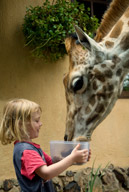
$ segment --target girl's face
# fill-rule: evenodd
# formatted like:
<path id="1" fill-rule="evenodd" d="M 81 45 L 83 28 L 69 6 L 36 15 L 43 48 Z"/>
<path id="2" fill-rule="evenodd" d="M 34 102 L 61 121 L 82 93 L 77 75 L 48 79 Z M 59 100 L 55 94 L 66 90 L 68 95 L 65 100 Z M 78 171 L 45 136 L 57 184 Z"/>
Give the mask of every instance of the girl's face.
<path id="1" fill-rule="evenodd" d="M 32 113 L 32 117 L 31 122 L 28 122 L 27 125 L 28 135 L 29 133 L 30 139 L 32 139 L 37 138 L 39 134 L 40 127 L 42 126 L 42 122 L 40 120 L 41 113 L 39 110 L 38 112 L 34 112 Z"/>

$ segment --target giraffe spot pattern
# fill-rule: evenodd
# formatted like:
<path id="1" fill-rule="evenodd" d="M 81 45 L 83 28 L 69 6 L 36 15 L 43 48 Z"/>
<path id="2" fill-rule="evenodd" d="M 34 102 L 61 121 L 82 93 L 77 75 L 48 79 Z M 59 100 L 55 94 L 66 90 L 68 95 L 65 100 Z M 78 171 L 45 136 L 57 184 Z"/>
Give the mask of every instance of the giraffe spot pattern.
<path id="1" fill-rule="evenodd" d="M 89 106 L 87 106 L 85 110 L 85 113 L 88 114 L 92 111 L 91 110 Z"/>
<path id="2" fill-rule="evenodd" d="M 110 78 L 112 77 L 113 73 L 111 70 L 105 70 L 104 73 L 105 77 Z"/>
<path id="3" fill-rule="evenodd" d="M 110 93 L 106 95 L 108 96 L 106 97 L 111 98 L 112 97 L 113 93 Z"/>
<path id="4" fill-rule="evenodd" d="M 67 87 L 68 81 L 68 75 L 69 74 L 65 75 L 63 81 L 65 88 Z"/>
<path id="5" fill-rule="evenodd" d="M 107 89 L 106 86 L 103 86 L 103 92 L 106 92 Z"/>
<path id="6" fill-rule="evenodd" d="M 104 112 L 104 105 L 102 104 L 98 104 L 95 110 L 97 113 L 101 113 Z"/>
<path id="7" fill-rule="evenodd" d="M 96 101 L 95 96 L 92 96 L 89 101 L 89 102 L 93 107 Z"/>
<path id="8" fill-rule="evenodd" d="M 114 46 L 114 42 L 108 41 L 107 42 L 106 40 L 105 45 L 107 48 L 112 48 Z"/>
<path id="9" fill-rule="evenodd" d="M 105 82 L 105 77 L 103 73 L 102 73 L 97 69 L 94 70 L 95 74 L 95 77 L 102 82 Z"/>
<path id="10" fill-rule="evenodd" d="M 93 90 L 97 90 L 98 87 L 96 81 L 94 81 L 93 84 Z"/>
<path id="11" fill-rule="evenodd" d="M 114 86 L 112 84 L 108 84 L 107 89 L 108 87 L 108 91 L 110 91 L 110 92 L 114 90 Z"/>
<path id="12" fill-rule="evenodd" d="M 100 99 L 101 101 L 101 97 L 102 98 L 105 100 L 107 97 L 106 93 L 102 91 L 100 91 L 96 94 L 99 101 Z"/>
<path id="13" fill-rule="evenodd" d="M 125 13 L 125 17 L 128 18 L 129 18 L 129 9 L 128 7 Z"/>
<path id="14" fill-rule="evenodd" d="M 121 33 L 123 26 L 124 22 L 123 24 L 123 21 L 119 20 L 121 21 L 118 21 L 116 25 L 112 31 L 110 35 L 111 38 L 118 38 Z"/>
<path id="15" fill-rule="evenodd" d="M 121 76 L 122 70 L 120 67 L 116 72 L 117 77 L 118 76 Z"/>
<path id="16" fill-rule="evenodd" d="M 116 55 L 114 55 L 112 59 L 113 63 L 117 64 L 122 60 Z"/>
<path id="17" fill-rule="evenodd" d="M 129 60 L 127 60 L 124 64 L 123 66 L 126 68 L 129 68 Z"/>
<path id="18" fill-rule="evenodd" d="M 97 121 L 99 118 L 99 114 L 95 114 L 94 116 L 89 118 L 86 122 L 86 125 L 90 125 L 88 124 L 93 123 L 93 121 Z"/>
<path id="19" fill-rule="evenodd" d="M 106 64 L 101 64 L 101 67 L 104 68 L 106 67 Z"/>
<path id="20" fill-rule="evenodd" d="M 123 38 L 122 38 L 120 43 L 121 49 L 125 50 L 129 49 L 129 32 L 127 33 L 126 34 Z"/>
<path id="21" fill-rule="evenodd" d="M 115 68 L 115 64 L 113 64 L 112 66 L 111 64 L 111 69 L 114 69 Z"/>
<path id="22" fill-rule="evenodd" d="M 69 118 L 72 119 L 73 117 L 73 113 L 71 111 L 69 114 Z"/>

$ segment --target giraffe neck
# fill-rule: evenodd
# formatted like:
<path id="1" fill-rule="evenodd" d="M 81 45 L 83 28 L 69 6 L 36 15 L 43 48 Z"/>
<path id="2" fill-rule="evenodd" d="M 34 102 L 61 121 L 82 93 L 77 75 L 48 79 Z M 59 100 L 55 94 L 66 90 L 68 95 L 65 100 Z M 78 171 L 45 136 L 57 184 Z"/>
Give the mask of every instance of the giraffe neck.
<path id="1" fill-rule="evenodd" d="M 101 22 L 100 26 L 97 30 L 97 31 L 96 35 L 94 39 L 98 42 L 102 41 L 103 38 L 109 33 L 112 28 L 120 18 L 123 14 L 129 5 L 129 1 L 127 0 L 122 0 L 124 1 L 118 0 L 112 0 L 108 8 L 104 14 L 102 19 Z"/>
<path id="2" fill-rule="evenodd" d="M 129 44 L 129 7 L 128 7 L 125 12 L 122 16 L 117 22 L 116 24 L 108 34 L 103 40 L 103 41 L 99 43 L 102 45 L 111 53 L 110 56 L 114 55 L 118 55 L 122 54 L 126 52 L 126 54 L 128 54 Z"/>

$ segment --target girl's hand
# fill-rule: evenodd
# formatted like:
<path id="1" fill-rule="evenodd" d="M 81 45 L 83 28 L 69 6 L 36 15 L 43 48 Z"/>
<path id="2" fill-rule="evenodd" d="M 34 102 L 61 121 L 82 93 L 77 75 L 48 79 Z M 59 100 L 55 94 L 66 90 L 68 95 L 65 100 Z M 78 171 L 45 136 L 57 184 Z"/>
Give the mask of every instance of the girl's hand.
<path id="1" fill-rule="evenodd" d="M 35 171 L 37 175 L 38 175 L 45 180 L 47 180 L 51 179 L 56 176 L 57 176 L 68 168 L 75 163 L 86 163 L 90 158 L 91 152 L 86 149 L 80 150 L 79 151 L 80 145 L 79 143 L 73 150 L 70 155 L 69 155 L 60 161 L 54 164 L 47 166 L 48 165 L 43 165 L 36 169 Z M 89 153 L 89 158 L 88 156 Z"/>
<path id="2" fill-rule="evenodd" d="M 71 155 L 73 159 L 73 163 L 86 163 L 87 161 L 88 160 L 89 160 L 88 156 L 89 154 L 88 149 L 79 150 L 80 146 L 80 144 L 78 144 L 73 150 L 71 154 Z"/>
<path id="3" fill-rule="evenodd" d="M 91 157 L 91 149 L 89 149 L 89 153 L 87 161 L 89 161 Z"/>

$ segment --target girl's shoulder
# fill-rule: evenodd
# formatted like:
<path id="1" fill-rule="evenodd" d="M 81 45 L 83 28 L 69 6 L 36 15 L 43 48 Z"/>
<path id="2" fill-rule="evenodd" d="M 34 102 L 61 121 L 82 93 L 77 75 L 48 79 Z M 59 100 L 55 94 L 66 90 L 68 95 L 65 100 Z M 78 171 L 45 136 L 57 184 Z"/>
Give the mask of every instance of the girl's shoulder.
<path id="1" fill-rule="evenodd" d="M 34 150 L 38 152 L 39 152 L 40 148 L 40 145 L 34 143 L 26 142 L 22 142 L 16 141 L 14 144 L 14 153 L 19 152 L 23 152 L 25 150 Z"/>

